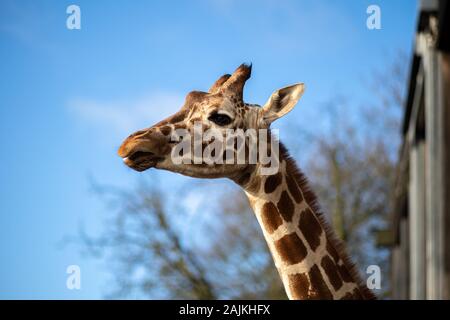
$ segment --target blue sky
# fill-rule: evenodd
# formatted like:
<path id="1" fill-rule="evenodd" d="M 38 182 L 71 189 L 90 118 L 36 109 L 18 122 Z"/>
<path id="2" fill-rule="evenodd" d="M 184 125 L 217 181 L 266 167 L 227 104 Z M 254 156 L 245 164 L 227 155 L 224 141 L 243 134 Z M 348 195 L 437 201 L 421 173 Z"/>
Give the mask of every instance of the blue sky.
<path id="1" fill-rule="evenodd" d="M 75 235 L 80 222 L 93 234 L 100 231 L 108 212 L 103 202 L 91 193 L 89 176 L 104 184 L 126 187 L 132 186 L 144 176 L 126 168 L 115 153 L 123 138 L 133 131 L 147 126 L 179 109 L 187 91 L 195 89 L 206 90 L 218 76 L 232 71 L 242 62 L 253 62 L 253 76 L 246 86 L 245 99 L 252 103 L 263 103 L 275 89 L 296 82 L 306 82 L 307 90 L 298 107 L 289 115 L 297 125 L 314 126 L 314 120 L 321 116 L 314 108 L 337 95 L 348 95 L 353 101 L 367 101 L 368 90 L 361 79 L 371 79 L 374 70 L 386 67 L 398 50 L 411 54 L 416 15 L 416 2 L 407 0 L 383 1 L 239 1 L 235 0 L 165 1 L 4 1 L 0 5 L 0 140 L 1 147 L 0 188 L 0 298 L 88 298 L 101 298 L 108 289 L 110 276 L 105 265 L 82 256 L 76 246 L 60 247 L 60 242 L 66 235 Z M 146 179 L 160 182 L 163 187 L 191 183 L 190 179 L 152 170 L 144 174 Z M 72 264 L 80 265 L 82 274 L 82 290 L 66 290 L 66 267 Z M 366 9 L 372 3 L 381 7 L 382 30 L 366 29 Z M 67 30 L 66 25 L 66 7 L 76 3 L 81 9 L 81 30 Z M 186 207 L 198 206 L 201 198 L 187 194 Z M 218 188 L 220 184 L 213 182 L 211 188 Z M 280 135 L 289 134 L 289 130 L 283 130 Z"/>

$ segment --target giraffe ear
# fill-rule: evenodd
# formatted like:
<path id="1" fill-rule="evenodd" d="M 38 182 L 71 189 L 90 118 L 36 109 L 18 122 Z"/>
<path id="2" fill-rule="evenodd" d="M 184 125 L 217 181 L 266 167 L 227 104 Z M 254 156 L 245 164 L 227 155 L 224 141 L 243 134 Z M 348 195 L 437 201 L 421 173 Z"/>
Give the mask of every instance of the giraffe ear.
<path id="1" fill-rule="evenodd" d="M 282 88 L 274 92 L 266 103 L 261 110 L 262 114 L 262 118 L 265 123 L 268 124 L 283 116 L 293 109 L 302 95 L 305 87 L 303 83 L 300 83 Z"/>

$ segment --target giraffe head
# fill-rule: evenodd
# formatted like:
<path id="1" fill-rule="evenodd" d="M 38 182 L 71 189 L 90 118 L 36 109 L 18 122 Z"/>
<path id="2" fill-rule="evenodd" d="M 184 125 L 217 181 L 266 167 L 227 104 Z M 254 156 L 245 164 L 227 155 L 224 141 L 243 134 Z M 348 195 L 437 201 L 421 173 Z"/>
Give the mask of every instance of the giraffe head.
<path id="1" fill-rule="evenodd" d="M 175 149 L 180 145 L 179 132 L 187 132 L 194 141 L 192 151 L 195 156 L 195 149 L 196 129 L 200 129 L 204 133 L 210 131 L 214 132 L 214 138 L 207 142 L 203 139 L 199 146 L 202 156 L 218 133 L 225 136 L 227 132 L 240 130 L 245 131 L 251 129 L 255 131 L 262 129 L 267 130 L 272 122 L 289 112 L 295 105 L 303 93 L 304 85 L 300 83 L 285 87 L 274 92 L 264 106 L 243 103 L 243 91 L 245 83 L 251 76 L 251 65 L 241 64 L 232 75 L 227 74 L 220 77 L 207 92 L 193 91 L 187 95 L 184 104 L 178 112 L 150 127 L 133 133 L 123 142 L 118 151 L 119 156 L 123 158 L 126 165 L 138 171 L 143 171 L 152 167 L 171 171 L 194 177 L 205 178 L 219 178 L 224 177 L 235 178 L 254 167 L 247 159 L 237 165 L 236 160 L 232 163 L 216 161 L 212 163 L 204 159 L 184 162 L 180 163 L 174 160 Z M 236 154 L 238 146 L 236 142 L 231 147 Z"/>

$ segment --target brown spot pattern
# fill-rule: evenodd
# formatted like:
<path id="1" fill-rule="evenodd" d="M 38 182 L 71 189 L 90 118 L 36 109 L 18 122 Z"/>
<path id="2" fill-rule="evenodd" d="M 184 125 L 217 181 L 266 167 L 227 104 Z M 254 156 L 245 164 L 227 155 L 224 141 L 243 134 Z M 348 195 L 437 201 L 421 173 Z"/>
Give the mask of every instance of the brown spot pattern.
<path id="1" fill-rule="evenodd" d="M 283 222 L 279 213 L 277 209 L 273 203 L 271 202 L 265 202 L 262 208 L 262 216 L 261 216 L 263 224 L 265 228 L 269 233 L 273 233 Z"/>
<path id="2" fill-rule="evenodd" d="M 290 222 L 294 213 L 294 205 L 290 197 L 286 191 L 282 191 L 280 199 L 277 205 L 278 209 L 285 221 Z"/>
<path id="3" fill-rule="evenodd" d="M 290 192 L 294 199 L 297 203 L 301 203 L 303 201 L 303 197 L 295 181 L 291 176 L 287 175 L 285 175 L 288 188 Z"/>
<path id="4" fill-rule="evenodd" d="M 302 233 L 309 244 L 312 250 L 315 251 L 320 244 L 320 236 L 322 233 L 322 228 L 320 224 L 317 219 L 309 208 L 308 208 L 300 214 L 299 227 Z"/>
<path id="5" fill-rule="evenodd" d="M 174 129 L 176 130 L 183 129 L 187 129 L 185 124 L 183 123 L 176 123 L 178 124 L 174 124 Z"/>
<path id="6" fill-rule="evenodd" d="M 308 299 L 309 283 L 308 276 L 304 273 L 299 273 L 291 275 L 288 276 L 289 282 L 289 286 L 291 294 L 293 299 L 305 300 Z"/>
<path id="7" fill-rule="evenodd" d="M 311 299 L 322 299 L 329 300 L 333 299 L 333 297 L 323 278 L 317 265 L 315 265 L 310 269 L 309 273 L 309 277 L 312 289 Z"/>
<path id="8" fill-rule="evenodd" d="M 166 136 L 168 136 L 171 132 L 172 130 L 170 126 L 164 126 L 160 128 L 161 133 Z"/>
<path id="9" fill-rule="evenodd" d="M 343 281 L 348 283 L 353 281 L 353 280 L 350 274 L 345 266 L 346 265 L 338 265 L 338 271 Z"/>
<path id="10" fill-rule="evenodd" d="M 277 173 L 277 174 L 267 177 L 266 182 L 265 180 L 264 190 L 266 194 L 269 194 L 276 190 L 277 187 L 281 184 L 282 180 L 282 176 L 280 172 Z"/>
<path id="11" fill-rule="evenodd" d="M 337 270 L 337 266 L 336 265 L 331 258 L 327 255 L 322 258 L 321 265 L 327 276 L 334 289 L 337 290 L 342 287 L 343 283 L 343 282 Z"/>
<path id="12" fill-rule="evenodd" d="M 307 255 L 307 250 L 301 239 L 297 235 L 296 233 L 292 233 L 282 237 L 280 240 L 275 241 L 275 247 L 284 262 L 290 265 L 302 262 Z"/>

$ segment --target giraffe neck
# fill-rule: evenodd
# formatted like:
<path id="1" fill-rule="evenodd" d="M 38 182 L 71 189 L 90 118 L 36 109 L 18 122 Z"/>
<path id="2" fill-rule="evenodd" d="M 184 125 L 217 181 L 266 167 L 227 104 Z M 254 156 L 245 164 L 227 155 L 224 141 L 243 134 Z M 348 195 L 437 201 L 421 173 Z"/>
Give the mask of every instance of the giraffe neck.
<path id="1" fill-rule="evenodd" d="M 287 294 L 290 299 L 367 299 L 374 298 L 373 294 L 361 283 L 353 266 L 339 243 L 318 210 L 313 193 L 309 190 L 305 179 L 280 143 L 280 169 L 278 173 L 270 176 L 263 176 L 259 174 L 260 168 L 256 167 L 253 172 L 244 179 L 238 182 L 244 189 L 258 220 L 283 283 Z"/>

